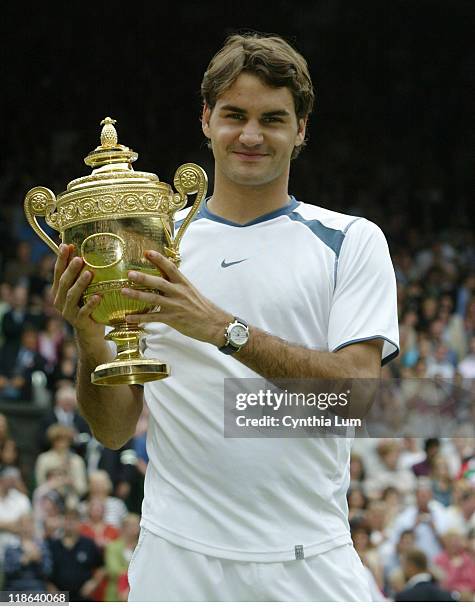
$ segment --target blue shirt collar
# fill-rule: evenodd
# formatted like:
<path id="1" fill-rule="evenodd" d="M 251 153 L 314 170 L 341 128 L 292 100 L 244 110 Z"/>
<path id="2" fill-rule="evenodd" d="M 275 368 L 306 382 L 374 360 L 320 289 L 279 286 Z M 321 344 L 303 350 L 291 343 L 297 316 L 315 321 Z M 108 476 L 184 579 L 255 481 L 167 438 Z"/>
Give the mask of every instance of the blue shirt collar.
<path id="1" fill-rule="evenodd" d="M 299 204 L 295 197 L 291 196 L 290 200 L 282 207 L 276 210 L 256 218 L 244 224 L 239 224 L 226 219 L 211 212 L 208 208 L 207 203 L 210 198 L 205 199 L 200 206 L 199 213 L 201 218 L 205 218 L 220 223 L 236 227 L 247 227 L 273 219 L 282 215 L 286 215 L 293 211 Z"/>

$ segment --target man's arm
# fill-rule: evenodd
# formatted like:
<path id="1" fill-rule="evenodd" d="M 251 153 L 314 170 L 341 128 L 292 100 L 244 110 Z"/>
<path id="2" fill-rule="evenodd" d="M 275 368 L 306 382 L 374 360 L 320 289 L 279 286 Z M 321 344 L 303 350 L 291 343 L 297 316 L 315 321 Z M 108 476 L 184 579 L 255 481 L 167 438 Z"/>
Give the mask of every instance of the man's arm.
<path id="1" fill-rule="evenodd" d="M 104 338 L 104 326 L 93 321 L 91 314 L 100 302 L 100 297 L 96 296 L 83 306 L 79 306 L 82 294 L 92 279 L 91 273 L 82 270 L 84 263 L 80 257 L 73 257 L 73 246 L 61 245 L 60 252 L 55 267 L 53 289 L 54 305 L 74 328 L 78 351 L 77 394 L 80 411 L 88 423 L 95 438 L 108 448 L 118 449 L 133 436 L 136 424 L 143 406 L 143 388 L 124 385 L 108 387 L 98 386 L 91 383 L 91 374 L 97 365 L 114 359 L 112 352 Z"/>
<path id="2" fill-rule="evenodd" d="M 143 407 L 143 387 L 122 385 L 118 386 L 99 386 L 91 383 L 91 374 L 98 365 L 115 359 L 106 341 L 96 343 L 77 338 L 78 352 L 77 391 L 78 405 L 81 413 L 88 423 L 95 438 L 106 447 L 116 450 L 120 448 L 134 435 L 135 427 Z"/>
<path id="3" fill-rule="evenodd" d="M 379 378 L 381 366 L 381 356 L 383 340 L 379 339 L 351 344 L 334 353 L 320 351 L 288 343 L 280 338 L 271 335 L 251 326 L 249 340 L 243 348 L 233 355 L 236 359 L 266 379 L 278 378 L 297 379 L 342 379 Z"/>
<path id="4" fill-rule="evenodd" d="M 320 379 L 379 378 L 383 340 L 378 339 L 349 345 L 334 353 L 325 352 L 291 344 L 280 338 L 269 334 L 255 327 L 251 327 L 249 342 L 234 357 L 265 378 L 311 378 Z M 127 288 L 121 290 L 125 295 L 160 307 L 160 311 L 146 314 L 127 316 L 127 321 L 133 323 L 161 322 L 169 325 L 184 335 L 222 347 L 225 342 L 225 327 L 234 320 L 233 314 L 225 312 L 203 296 L 197 290 L 169 259 L 153 251 L 146 251 L 145 256 L 162 271 L 163 278 L 136 272 L 129 272 L 129 279 L 160 291 L 160 294 Z"/>

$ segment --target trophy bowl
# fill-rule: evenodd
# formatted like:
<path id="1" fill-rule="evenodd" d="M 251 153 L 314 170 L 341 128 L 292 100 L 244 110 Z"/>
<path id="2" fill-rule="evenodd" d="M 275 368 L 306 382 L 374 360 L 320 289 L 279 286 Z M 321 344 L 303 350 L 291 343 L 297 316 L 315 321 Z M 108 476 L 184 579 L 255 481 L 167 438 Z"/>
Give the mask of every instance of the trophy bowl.
<path id="1" fill-rule="evenodd" d="M 114 120 L 108 117 L 102 121 L 101 144 L 84 159 L 85 163 L 93 169 L 91 175 L 70 181 L 65 192 L 57 196 L 46 187 L 35 187 L 26 194 L 24 205 L 26 218 L 39 237 L 58 255 L 59 247 L 38 223 L 38 217 L 44 217 L 47 224 L 60 233 L 61 243 L 74 245 L 74 254 L 83 258 L 84 269 L 91 270 L 93 277 L 83 296 L 84 303 L 95 294 L 101 295 L 101 299 L 92 316 L 95 321 L 112 328 L 105 338 L 114 342 L 117 348 L 117 355 L 113 362 L 98 365 L 91 375 L 92 383 L 102 385 L 138 384 L 161 379 L 169 375 L 169 366 L 156 359 L 145 359 L 140 352 L 140 339 L 144 332 L 141 327 L 125 322 L 126 315 L 154 312 L 154 308 L 144 302 L 122 295 L 121 288 L 130 287 L 152 291 L 128 279 L 129 269 L 160 276 L 161 272 L 144 257 L 144 250 L 155 250 L 174 261 L 177 266 L 180 262 L 179 245 L 183 234 L 196 213 L 207 191 L 207 178 L 203 169 L 191 162 L 177 168 L 174 179 L 175 193 L 169 184 L 160 181 L 155 174 L 136 171 L 131 167 L 138 155 L 129 148 L 119 144 Z M 189 194 L 196 194 L 194 202 L 175 236 L 174 214 L 185 207 Z"/>

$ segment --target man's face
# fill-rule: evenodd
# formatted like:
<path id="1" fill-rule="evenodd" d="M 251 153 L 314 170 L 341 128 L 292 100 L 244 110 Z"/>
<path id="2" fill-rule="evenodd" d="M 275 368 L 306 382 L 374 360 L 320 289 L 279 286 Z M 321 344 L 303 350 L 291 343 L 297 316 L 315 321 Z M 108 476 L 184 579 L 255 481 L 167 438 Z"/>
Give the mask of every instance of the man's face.
<path id="1" fill-rule="evenodd" d="M 245 186 L 262 186 L 274 182 L 283 175 L 288 175 L 291 155 L 294 147 L 302 144 L 305 136 L 305 120 L 297 120 L 292 94 L 287 87 L 274 88 L 267 85 L 256 76 L 248 73 L 241 73 L 232 86 L 220 95 L 212 111 L 206 104 L 203 110 L 202 123 L 203 133 L 210 139 L 216 163 L 216 171 L 233 183 Z"/>
<path id="2" fill-rule="evenodd" d="M 79 516 L 72 512 L 64 514 L 64 532 L 66 536 L 74 536 L 79 534 L 80 524 Z"/>

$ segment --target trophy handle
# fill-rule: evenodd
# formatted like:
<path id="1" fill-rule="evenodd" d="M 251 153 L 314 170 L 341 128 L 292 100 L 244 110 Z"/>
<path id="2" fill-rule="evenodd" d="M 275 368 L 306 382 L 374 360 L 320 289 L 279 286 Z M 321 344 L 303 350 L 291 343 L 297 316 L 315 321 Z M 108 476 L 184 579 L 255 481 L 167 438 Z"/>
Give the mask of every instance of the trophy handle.
<path id="1" fill-rule="evenodd" d="M 187 204 L 187 195 L 192 194 L 197 194 L 194 202 L 189 212 L 182 223 L 172 244 L 173 255 L 178 256 L 179 247 L 182 237 L 188 226 L 190 224 L 207 192 L 208 179 L 206 174 L 200 166 L 192 163 L 186 163 L 179 167 L 175 174 L 174 181 L 174 185 L 179 194 L 173 194 L 173 212 L 180 210 Z"/>
<path id="2" fill-rule="evenodd" d="M 24 205 L 25 215 L 31 227 L 36 233 L 53 251 L 57 256 L 59 253 L 59 247 L 45 232 L 38 223 L 36 216 L 46 217 L 46 221 L 53 229 L 58 230 L 57 220 L 59 215 L 53 211 L 56 205 L 56 198 L 53 192 L 47 188 L 43 187 L 35 187 L 28 192 L 25 198 Z"/>

